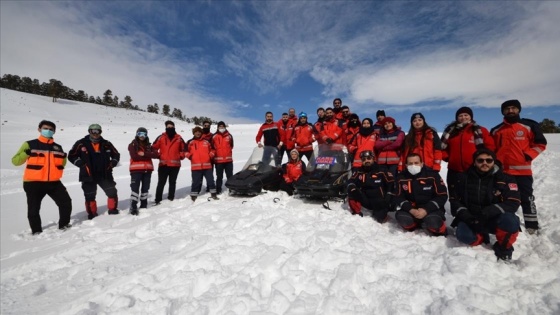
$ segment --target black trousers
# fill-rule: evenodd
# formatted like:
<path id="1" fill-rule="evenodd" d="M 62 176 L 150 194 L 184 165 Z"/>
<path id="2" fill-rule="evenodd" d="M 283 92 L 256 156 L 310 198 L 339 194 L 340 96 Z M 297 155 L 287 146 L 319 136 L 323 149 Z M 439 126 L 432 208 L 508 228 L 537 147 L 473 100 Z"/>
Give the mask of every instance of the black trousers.
<path id="1" fill-rule="evenodd" d="M 513 176 L 515 179 L 519 188 L 521 199 L 521 205 L 525 223 L 525 228 L 537 229 L 539 228 L 536 205 L 534 201 L 533 190 L 533 177 L 529 175 L 527 176 Z"/>
<path id="2" fill-rule="evenodd" d="M 23 186 L 27 196 L 28 212 L 28 218 L 32 233 L 38 233 L 42 232 L 42 224 L 40 214 L 41 202 L 46 195 L 50 196 L 59 208 L 59 228 L 63 228 L 69 224 L 72 210 L 72 201 L 68 193 L 66 188 L 60 180 L 55 182 L 24 182 Z"/>
<path id="3" fill-rule="evenodd" d="M 456 196 L 457 192 L 456 191 L 456 185 L 466 177 L 465 173 L 461 172 L 459 172 L 448 169 L 447 178 L 446 180 L 448 189 L 448 195 L 451 196 Z"/>
<path id="4" fill-rule="evenodd" d="M 222 192 L 223 176 L 225 171 L 226 178 L 228 179 L 233 176 L 233 162 L 227 162 L 229 163 L 225 163 L 215 164 L 216 174 L 216 191 L 218 194 Z"/>
<path id="5" fill-rule="evenodd" d="M 117 198 L 118 196 L 116 187 L 116 183 L 111 179 L 95 179 L 92 181 L 82 182 L 82 187 L 86 201 L 95 201 L 97 192 L 97 186 L 101 187 L 104 192 L 108 198 Z"/>
<path id="6" fill-rule="evenodd" d="M 175 193 L 176 187 L 176 183 L 180 167 L 160 166 L 158 168 L 158 182 L 156 190 L 155 202 L 158 203 L 162 201 L 163 190 L 168 179 L 169 179 L 168 200 L 174 200 Z"/>

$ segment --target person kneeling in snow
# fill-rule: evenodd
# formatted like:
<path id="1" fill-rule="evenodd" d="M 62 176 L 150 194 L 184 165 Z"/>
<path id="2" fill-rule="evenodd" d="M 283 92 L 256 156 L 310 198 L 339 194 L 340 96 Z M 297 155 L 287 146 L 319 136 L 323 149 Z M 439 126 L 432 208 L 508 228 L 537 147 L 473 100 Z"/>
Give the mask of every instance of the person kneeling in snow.
<path id="1" fill-rule="evenodd" d="M 476 151 L 473 156 L 474 163 L 469 169 L 464 179 L 458 182 L 456 192 L 450 199 L 452 213 L 455 218 L 451 226 L 457 227 L 456 236 L 460 242 L 474 246 L 489 242 L 489 233 L 495 234 L 497 240 L 494 244 L 493 248 L 498 259 L 508 260 L 512 258 L 513 244 L 518 236 L 520 224 L 519 219 L 515 214 L 520 204 L 520 196 L 517 185 L 514 179 L 504 173 L 501 167 L 496 162 L 496 154 L 492 151 L 484 148 Z"/>
<path id="2" fill-rule="evenodd" d="M 387 213 L 389 212 L 394 184 L 394 179 L 392 173 L 381 169 L 379 165 L 375 162 L 375 157 L 372 150 L 365 150 L 360 153 L 360 157 L 362 164 L 352 175 L 347 187 L 348 195 L 348 203 L 353 215 L 359 215 L 363 217 L 362 208 L 372 211 L 372 216 L 377 222 L 382 223 L 387 220 Z"/>
<path id="3" fill-rule="evenodd" d="M 398 175 L 396 186 L 395 203 L 397 207 L 397 211 L 395 217 L 398 223 L 407 231 L 412 231 L 422 224 L 432 236 L 447 235 L 447 231 L 445 223 L 445 211 L 444 206 L 448 199 L 447 188 L 438 172 L 424 166 L 421 156 L 415 153 L 410 153 L 406 158 L 406 169 Z"/>
<path id="4" fill-rule="evenodd" d="M 280 184 L 280 190 L 287 192 L 291 196 L 293 195 L 294 187 L 293 185 L 299 178 L 302 175 L 303 171 L 306 167 L 305 163 L 300 159 L 299 152 L 295 149 L 290 150 L 290 160 L 286 163 L 282 165 L 283 180 Z"/>

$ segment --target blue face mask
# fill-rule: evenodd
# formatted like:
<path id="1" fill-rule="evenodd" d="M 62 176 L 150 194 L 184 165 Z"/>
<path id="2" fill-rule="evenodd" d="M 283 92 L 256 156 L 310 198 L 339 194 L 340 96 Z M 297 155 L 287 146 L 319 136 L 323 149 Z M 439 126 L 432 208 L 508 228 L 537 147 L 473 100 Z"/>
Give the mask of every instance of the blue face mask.
<path id="1" fill-rule="evenodd" d="M 52 138 L 54 134 L 54 131 L 47 129 L 41 129 L 41 135 L 47 138 Z"/>

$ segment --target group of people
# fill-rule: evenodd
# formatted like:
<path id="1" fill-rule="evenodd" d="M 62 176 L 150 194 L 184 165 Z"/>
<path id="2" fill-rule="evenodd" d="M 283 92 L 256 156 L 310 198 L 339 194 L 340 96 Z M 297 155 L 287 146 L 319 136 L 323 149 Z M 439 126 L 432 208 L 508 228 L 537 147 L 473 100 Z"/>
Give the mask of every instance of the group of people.
<path id="1" fill-rule="evenodd" d="M 447 235 L 444 204 L 449 200 L 454 219 L 450 226 L 455 227 L 457 238 L 462 242 L 473 246 L 489 242 L 489 233 L 495 234 L 497 240 L 492 247 L 498 259 L 511 259 L 514 243 L 520 229 L 520 222 L 515 213 L 521 204 L 526 232 L 533 234 L 539 230 L 536 206 L 534 202 L 531 162 L 546 149 L 546 140 L 537 122 L 520 118 L 521 104 L 518 100 L 509 100 L 500 105 L 504 121 L 490 130 L 476 123 L 472 109 L 468 107 L 462 107 L 456 111 L 455 120 L 447 125 L 440 138 L 436 130 L 427 123 L 423 113 L 411 114 L 409 133 L 404 133 L 393 118 L 386 115 L 384 110 L 376 111 L 377 121 L 367 118 L 362 120 L 336 97 L 332 107 L 317 110 L 318 121 L 312 124 L 307 121 L 307 114 L 303 112 L 296 119 L 294 108 L 283 115 L 280 121 L 274 122 L 272 112 L 266 112 L 266 121 L 259 129 L 256 139 L 259 146 L 276 147 L 279 153 L 275 158 L 278 166 L 284 152 L 289 152 L 288 163 L 283 165 L 284 181 L 280 187 L 291 195 L 294 190 L 293 183 L 302 175 L 305 165 L 299 158 L 304 155 L 309 159 L 314 143 L 335 143 L 347 146 L 352 160 L 352 174 L 347 187 L 348 205 L 352 214 L 363 216 L 365 210 L 379 223 L 387 222 L 388 212 L 396 210 L 395 217 L 399 225 L 408 232 L 421 227 L 432 235 Z M 448 162 L 447 186 L 439 174 L 442 161 Z"/>
<path id="2" fill-rule="evenodd" d="M 79 169 L 79 178 L 85 199 L 85 207 L 89 221 L 98 215 L 96 198 L 98 185 L 107 196 L 108 215 L 119 214 L 117 189 L 112 170 L 119 165 L 121 155 L 111 142 L 102 137 L 102 127 L 98 124 L 91 124 L 88 128 L 88 134 L 74 144 L 68 154 L 53 139 L 57 127 L 52 121 L 44 120 L 38 124 L 39 138 L 24 142 L 12 159 L 12 163 L 17 166 L 27 163 L 23 177 L 28 207 L 28 219 L 33 234 L 39 234 L 43 231 L 39 212 L 43 198 L 48 195 L 54 200 L 59 209 L 59 229 L 64 230 L 70 228 L 70 217 L 72 210 L 72 201 L 65 187 L 60 180 L 68 160 Z M 151 177 L 154 167 L 152 159 L 159 159 L 158 172 L 158 180 L 155 197 L 155 204 L 162 203 L 164 186 L 169 182 L 167 200 L 173 200 L 175 196 L 176 183 L 182 160 L 188 158 L 191 162 L 192 186 L 190 196 L 194 202 L 200 193 L 204 177 L 212 199 L 216 199 L 221 190 L 224 172 L 227 178 L 231 177 L 233 172 L 233 160 L 232 155 L 234 142 L 223 121 L 219 121 L 217 133 L 210 133 L 211 122 L 205 121 L 202 128 L 198 126 L 193 128 L 193 138 L 185 142 L 175 129 L 175 124 L 171 121 L 165 121 L 165 131 L 151 143 L 148 136 L 148 130 L 143 127 L 138 128 L 134 138 L 128 147 L 130 158 L 129 168 L 131 179 L 130 214 L 138 216 L 140 208 L 147 208 Z M 216 183 L 213 174 L 214 166 L 216 170 Z"/>
<path id="3" fill-rule="evenodd" d="M 267 112 L 255 138 L 258 145 L 279 167 L 285 152 L 288 162 L 282 166 L 284 180 L 280 188 L 292 196 L 294 189 L 293 183 L 306 171 L 302 156 L 310 160 L 314 144 L 341 144 L 348 148 L 352 163 L 352 174 L 347 187 L 349 209 L 354 214 L 362 216 L 365 211 L 380 223 L 387 221 L 389 211 L 395 210 L 397 223 L 409 232 L 421 227 L 433 235 L 447 235 L 444 205 L 449 199 L 458 241 L 474 246 L 489 241 L 488 233 L 495 234 L 497 240 L 493 247 L 498 259 L 509 259 L 521 225 L 515 213 L 521 204 L 527 233 L 533 234 L 539 229 L 536 206 L 533 197 L 531 162 L 546 149 L 546 140 L 537 122 L 520 118 L 521 104 L 518 100 L 508 100 L 501 105 L 504 121 L 489 131 L 476 123 L 472 109 L 466 106 L 457 110 L 454 121 L 445 128 L 440 139 L 435 129 L 428 125 L 422 112 L 412 114 L 408 134 L 404 133 L 393 118 L 386 115 L 384 109 L 376 112 L 376 122 L 369 118 L 361 120 L 337 97 L 330 108 L 317 108 L 317 121 L 312 124 L 304 111 L 299 114 L 292 108 L 275 122 L 273 112 Z M 120 154 L 112 144 L 101 136 L 102 128 L 97 124 L 90 125 L 86 136 L 76 142 L 67 155 L 53 139 L 56 128 L 55 123 L 44 120 L 39 123 L 39 138 L 25 142 L 11 161 L 15 165 L 28 164 L 24 173 L 24 188 L 27 195 L 29 221 L 33 234 L 42 232 L 39 210 L 42 198 L 48 194 L 58 205 L 60 214 L 59 229 L 69 228 L 72 203 L 65 187 L 60 181 L 67 159 L 79 168 L 88 220 L 97 216 L 96 192 L 99 185 L 107 196 L 108 214 L 117 214 L 118 196 L 111 170 L 119 164 Z M 161 203 L 165 184 L 169 182 L 167 198 L 173 201 L 181 162 L 185 157 L 191 161 L 192 183 L 190 195 L 193 201 L 199 196 L 204 178 L 212 198 L 221 193 L 224 172 L 227 178 L 232 177 L 234 141 L 224 122 L 219 122 L 217 132 L 210 133 L 210 121 L 205 121 L 202 127 L 193 128 L 193 138 L 185 142 L 177 132 L 173 121 L 165 121 L 166 130 L 151 143 L 146 128 L 138 128 L 135 137 L 128 147 L 130 155 L 131 193 L 130 214 L 138 215 L 139 208 L 146 208 L 153 166 L 152 159 L 159 159 L 155 204 Z M 448 162 L 447 186 L 440 175 L 441 161 Z M 216 183 L 213 177 L 216 168 Z"/>

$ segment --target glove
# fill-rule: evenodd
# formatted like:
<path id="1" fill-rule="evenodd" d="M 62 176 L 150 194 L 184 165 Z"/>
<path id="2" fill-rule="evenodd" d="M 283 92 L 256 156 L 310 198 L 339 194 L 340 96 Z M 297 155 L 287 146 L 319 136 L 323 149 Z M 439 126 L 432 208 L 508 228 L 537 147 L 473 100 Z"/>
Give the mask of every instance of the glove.
<path id="1" fill-rule="evenodd" d="M 74 163 L 74 165 L 80 168 L 85 164 L 83 160 L 79 159 L 77 159 Z"/>
<path id="2" fill-rule="evenodd" d="M 359 200 L 360 198 L 360 193 L 357 187 L 354 183 L 352 183 L 347 186 L 347 189 L 349 198 L 356 200 Z"/>
<path id="3" fill-rule="evenodd" d="M 487 219 L 486 220 L 494 218 L 498 216 L 502 213 L 497 207 L 493 206 L 488 206 L 484 208 L 483 207 L 482 212 L 483 216 Z"/>
<path id="4" fill-rule="evenodd" d="M 532 161 L 532 157 L 525 153 L 524 154 L 525 160 L 528 162 Z"/>
<path id="5" fill-rule="evenodd" d="M 24 152 L 29 156 L 31 155 L 31 150 L 30 149 L 26 149 Z"/>
<path id="6" fill-rule="evenodd" d="M 328 144 L 332 144 L 334 142 L 332 138 L 328 138 L 324 141 Z"/>
<path id="7" fill-rule="evenodd" d="M 111 163 L 111 167 L 113 167 L 113 168 L 117 166 L 118 162 L 118 161 L 113 159 L 112 161 L 111 159 L 110 165 Z"/>
<path id="8" fill-rule="evenodd" d="M 495 254 L 497 258 L 497 260 L 511 260 L 512 258 L 512 253 L 514 250 L 513 246 L 512 246 L 508 249 L 504 247 L 497 242 L 495 242 L 492 248 L 493 248 Z"/>
<path id="9" fill-rule="evenodd" d="M 466 209 L 464 209 L 458 212 L 456 217 L 461 221 L 469 225 L 471 225 L 475 223 L 475 217 Z"/>

